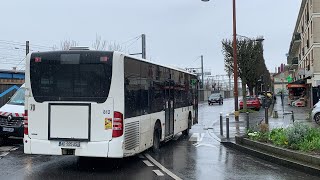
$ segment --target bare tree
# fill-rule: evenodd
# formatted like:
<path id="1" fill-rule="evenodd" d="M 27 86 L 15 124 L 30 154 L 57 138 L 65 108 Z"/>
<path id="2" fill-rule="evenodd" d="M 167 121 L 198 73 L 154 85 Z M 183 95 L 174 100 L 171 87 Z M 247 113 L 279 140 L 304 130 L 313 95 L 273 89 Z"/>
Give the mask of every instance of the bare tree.
<path id="1" fill-rule="evenodd" d="M 114 42 L 112 43 L 108 43 L 108 50 L 113 51 L 119 51 L 123 52 L 126 50 L 118 43 Z"/>
<path id="2" fill-rule="evenodd" d="M 107 42 L 105 39 L 104 41 L 100 35 L 96 35 L 96 38 L 93 44 L 92 45 L 93 49 L 97 50 L 101 50 L 118 51 L 125 51 L 125 48 L 120 44 L 116 42 Z"/>
<path id="3" fill-rule="evenodd" d="M 72 40 L 64 40 L 66 41 L 62 41 L 60 44 L 61 51 L 62 50 L 68 50 L 71 48 L 69 47 L 74 47 L 78 45 L 78 43 L 76 41 Z"/>
<path id="4" fill-rule="evenodd" d="M 97 35 L 96 34 L 96 38 L 95 41 L 92 46 L 95 50 L 106 50 L 107 43 L 105 39 L 104 41 L 101 36 Z"/>

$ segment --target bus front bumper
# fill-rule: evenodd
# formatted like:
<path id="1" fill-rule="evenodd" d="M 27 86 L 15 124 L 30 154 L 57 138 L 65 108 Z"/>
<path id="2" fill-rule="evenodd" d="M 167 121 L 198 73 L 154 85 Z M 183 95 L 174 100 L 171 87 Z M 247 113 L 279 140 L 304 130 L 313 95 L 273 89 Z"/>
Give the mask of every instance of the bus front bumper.
<path id="1" fill-rule="evenodd" d="M 47 140 L 31 139 L 25 136 L 23 141 L 24 143 L 24 154 L 31 154 L 54 155 L 70 155 L 90 157 L 100 157 L 119 158 L 123 158 L 123 151 L 122 149 L 123 145 L 123 141 L 121 140 L 114 139 L 110 141 L 87 142 L 80 142 L 80 147 L 63 147 L 59 146 L 59 140 Z"/>

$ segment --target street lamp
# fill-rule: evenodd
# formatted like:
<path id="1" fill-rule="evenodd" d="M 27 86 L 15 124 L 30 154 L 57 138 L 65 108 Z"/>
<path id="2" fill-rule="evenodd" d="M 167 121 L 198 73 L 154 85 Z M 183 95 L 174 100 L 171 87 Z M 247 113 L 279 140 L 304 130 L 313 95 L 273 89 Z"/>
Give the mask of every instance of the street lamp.
<path id="1" fill-rule="evenodd" d="M 235 116 L 235 120 L 238 121 L 239 121 L 238 96 L 238 71 L 237 58 L 237 54 L 236 35 L 237 37 L 236 28 L 236 0 L 233 0 L 233 50 L 234 68 L 234 95 L 235 113 L 234 111 Z M 208 0 L 202 0 L 200 1 L 206 2 L 210 1 Z"/>

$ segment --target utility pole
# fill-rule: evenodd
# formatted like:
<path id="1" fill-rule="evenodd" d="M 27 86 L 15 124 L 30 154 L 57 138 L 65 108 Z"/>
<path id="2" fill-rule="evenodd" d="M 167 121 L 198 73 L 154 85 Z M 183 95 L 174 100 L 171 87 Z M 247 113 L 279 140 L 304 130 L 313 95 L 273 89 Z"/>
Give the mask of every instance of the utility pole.
<path id="1" fill-rule="evenodd" d="M 201 89 L 203 89 L 204 78 L 203 65 L 203 55 L 201 55 L 201 72 L 202 78 Z"/>
<path id="2" fill-rule="evenodd" d="M 26 55 L 28 55 L 29 51 L 29 41 L 26 41 Z"/>
<path id="3" fill-rule="evenodd" d="M 143 34 L 141 35 L 142 39 L 142 58 L 145 59 L 146 59 L 146 38 L 145 34 Z"/>
<path id="4" fill-rule="evenodd" d="M 235 110 L 234 115 L 235 113 L 235 121 L 239 121 L 238 101 L 238 72 L 237 55 L 237 42 L 236 35 L 237 37 L 236 26 L 236 0 L 233 0 L 233 50 L 234 68 L 234 96 Z"/>

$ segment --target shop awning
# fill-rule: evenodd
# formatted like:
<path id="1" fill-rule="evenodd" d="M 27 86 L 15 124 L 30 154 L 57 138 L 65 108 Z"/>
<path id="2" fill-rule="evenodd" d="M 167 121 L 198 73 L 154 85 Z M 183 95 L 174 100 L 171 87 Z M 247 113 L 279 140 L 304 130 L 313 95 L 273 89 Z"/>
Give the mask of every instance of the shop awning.
<path id="1" fill-rule="evenodd" d="M 304 88 L 307 86 L 304 84 L 289 84 L 288 83 L 287 88 Z"/>

